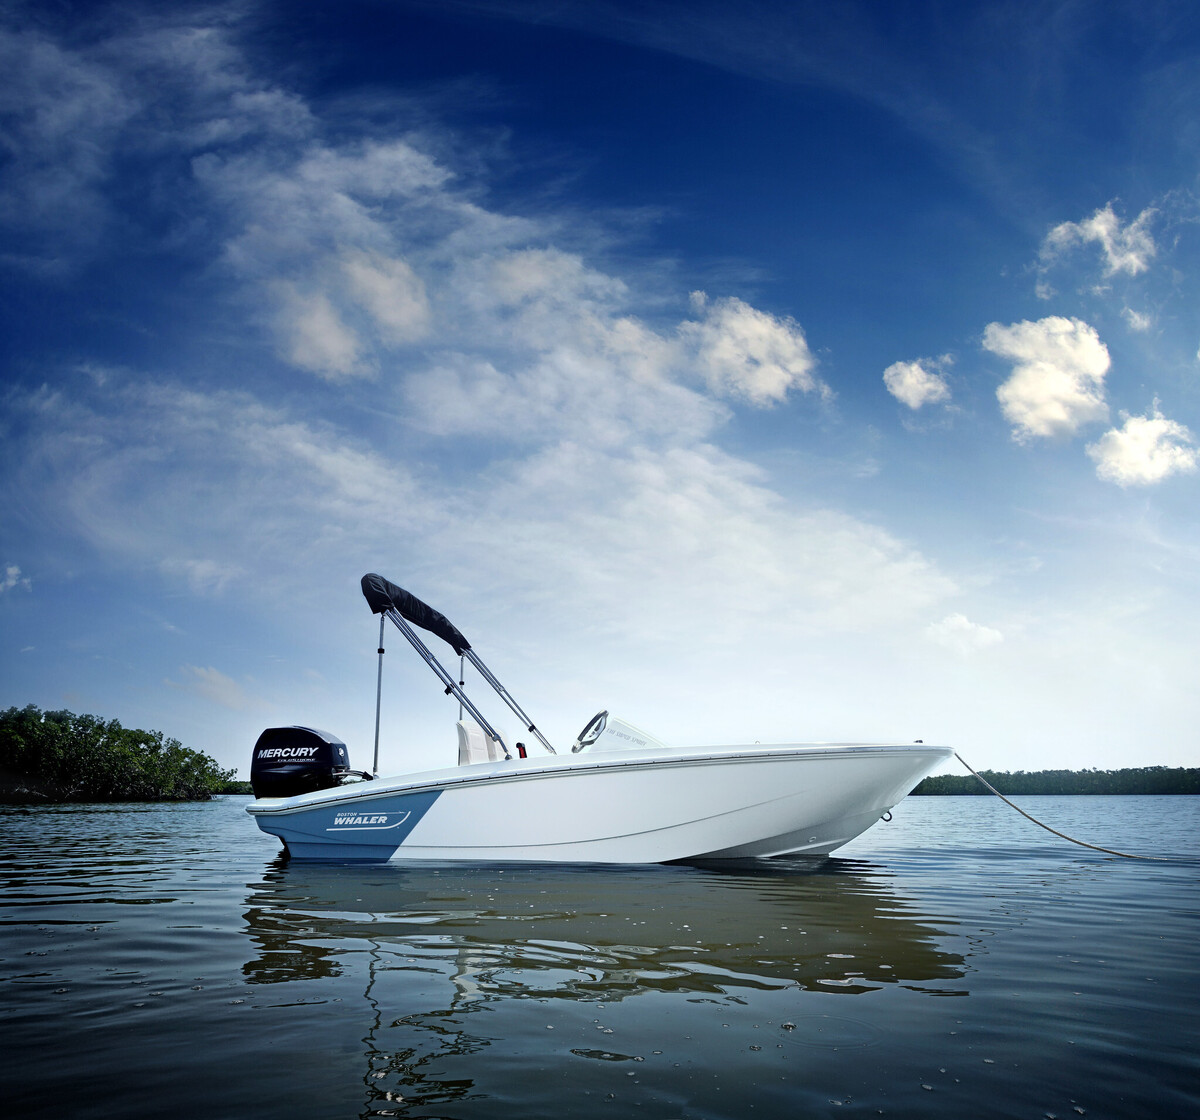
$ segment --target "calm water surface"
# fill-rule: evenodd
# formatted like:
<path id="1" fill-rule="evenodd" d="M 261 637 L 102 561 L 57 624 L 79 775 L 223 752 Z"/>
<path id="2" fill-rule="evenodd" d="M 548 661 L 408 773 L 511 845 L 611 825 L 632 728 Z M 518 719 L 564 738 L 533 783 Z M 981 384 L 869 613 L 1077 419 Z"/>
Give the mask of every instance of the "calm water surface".
<path id="1" fill-rule="evenodd" d="M 1200 797 L 1021 798 L 1024 807 L 1066 832 L 1119 849 L 1184 858 L 1174 862 L 1133 862 L 1075 848 L 1040 831 L 993 798 L 913 798 L 835 858 L 719 867 L 315 867 L 287 863 L 232 797 L 200 805 L 0 808 L 0 1046 L 0 1097 L 18 1117 L 252 1117 L 256 1120 L 390 1116 L 463 1118 L 598 1117 L 696 1118 L 753 1117 L 1179 1117 L 1200 1115 L 1198 936 L 1200 932 Z"/>

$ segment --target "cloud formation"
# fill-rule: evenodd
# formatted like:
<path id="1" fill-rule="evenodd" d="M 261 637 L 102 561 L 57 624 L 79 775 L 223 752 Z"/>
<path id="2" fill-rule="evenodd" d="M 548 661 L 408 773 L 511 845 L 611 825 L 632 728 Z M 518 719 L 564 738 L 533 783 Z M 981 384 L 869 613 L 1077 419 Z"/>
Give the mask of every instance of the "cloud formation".
<path id="1" fill-rule="evenodd" d="M 1154 317 L 1149 314 L 1137 311 L 1126 306 L 1121 313 L 1132 331 L 1145 332 L 1150 330 L 1154 325 Z"/>
<path id="2" fill-rule="evenodd" d="M 7 564 L 0 575 L 0 594 L 7 592 L 19 587 L 27 590 L 31 588 L 30 578 L 22 577 L 20 566 L 13 564 Z"/>
<path id="3" fill-rule="evenodd" d="M 1134 276 L 1146 271 L 1157 252 L 1157 246 L 1149 229 L 1157 211 L 1146 208 L 1131 222 L 1123 226 L 1111 202 L 1081 222 L 1063 222 L 1053 228 L 1043 242 L 1040 255 L 1044 265 L 1053 262 L 1076 246 L 1095 244 L 1101 249 L 1105 263 L 1105 275 L 1110 276 L 1120 273 Z"/>
<path id="4" fill-rule="evenodd" d="M 249 305 L 273 335 L 279 355 L 290 364 L 331 381 L 378 376 L 397 351 L 424 340 L 433 327 L 434 310 L 425 280 L 407 254 L 423 255 L 429 268 L 430 238 L 465 234 L 470 245 L 470 224 L 481 213 L 446 188 L 451 174 L 407 140 L 350 140 L 334 146 L 314 139 L 303 144 L 282 145 L 267 119 L 261 126 L 273 141 L 247 154 L 241 147 L 207 152 L 193 160 L 194 180 L 225 233 L 221 254 L 224 267 L 242 286 Z"/>
<path id="5" fill-rule="evenodd" d="M 710 301 L 704 292 L 693 292 L 692 306 L 702 314 L 699 319 L 682 323 L 678 331 L 690 350 L 690 357 L 711 391 L 718 396 L 740 399 L 760 407 L 783 401 L 790 390 L 815 391 L 828 400 L 832 391 L 813 375 L 816 363 L 800 325 L 789 317 L 780 319 L 752 307 L 734 296 Z"/>
<path id="6" fill-rule="evenodd" d="M 181 667 L 181 673 L 184 679 L 181 683 L 169 680 L 164 681 L 169 686 L 190 692 L 224 708 L 234 711 L 252 711 L 263 707 L 262 702 L 252 696 L 236 681 L 213 667 L 201 667 L 188 664 Z"/>
<path id="7" fill-rule="evenodd" d="M 322 291 L 303 292 L 294 284 L 278 280 L 269 287 L 276 304 L 276 313 L 272 322 L 279 338 L 281 356 L 291 364 L 331 380 L 371 373 L 360 361 L 361 344 L 355 332 L 346 324 L 328 296 Z"/>
<path id="8" fill-rule="evenodd" d="M 1124 424 L 1107 432 L 1085 450 L 1096 464 L 1097 477 L 1123 487 L 1152 485 L 1176 474 L 1195 473 L 1200 456 L 1191 433 L 1185 426 L 1164 417 L 1158 409 L 1157 400 L 1149 416 L 1136 416 L 1122 413 Z"/>
<path id="9" fill-rule="evenodd" d="M 20 455 L 27 464 L 21 482 L 62 525 L 123 564 L 153 568 L 204 596 L 246 592 L 281 603 L 318 602 L 322 588 L 343 581 L 347 556 L 376 557 L 436 587 L 454 586 L 462 603 L 487 615 L 488 588 L 504 587 L 506 601 L 534 603 L 574 633 L 599 637 L 635 634 L 680 648 L 717 635 L 759 643 L 770 633 L 794 643 L 801 636 L 907 624 L 958 589 L 928 558 L 876 525 L 836 511 L 798 507 L 775 492 L 757 468 L 704 442 L 549 440 L 527 453 L 443 475 L 426 464 L 419 483 L 410 467 L 331 423 L 300 420 L 243 392 L 204 392 L 133 379 L 73 399 L 42 392 L 24 400 Z M 140 433 L 136 447 L 124 438 L 131 427 Z"/>
<path id="10" fill-rule="evenodd" d="M 952 613 L 938 623 L 932 623 L 925 628 L 925 635 L 936 643 L 960 655 L 968 655 L 997 644 L 1003 641 L 1003 635 L 1001 631 L 977 623 L 973 623 L 961 613 Z"/>
<path id="11" fill-rule="evenodd" d="M 832 399 L 800 323 L 729 296 L 692 295 L 690 314 L 677 321 L 638 314 L 643 294 L 590 258 L 579 230 L 568 230 L 571 249 L 557 243 L 565 219 L 555 214 L 515 217 L 485 206 L 419 133 L 363 136 L 327 133 L 302 99 L 254 78 L 221 28 L 159 30 L 92 53 L 98 80 L 125 91 L 138 127 L 117 123 L 101 138 L 110 151 L 153 147 L 176 156 L 197 232 L 190 246 L 227 288 L 230 323 L 244 309 L 251 368 L 262 364 L 254 340 L 305 377 L 281 394 L 272 379 L 187 384 L 174 373 L 109 372 L 103 384 L 39 390 L 12 399 L 21 417 L 23 482 L 99 553 L 163 574 L 203 597 L 235 595 L 265 569 L 274 572 L 272 595 L 312 594 L 345 568 L 347 548 L 468 589 L 503 584 L 592 632 L 629 634 L 654 619 L 653 632 L 689 644 L 704 634 L 816 633 L 908 624 L 957 588 L 913 547 L 867 521 L 782 497 L 756 468 L 712 442 L 735 408 L 767 408 L 799 395 Z M 185 683 L 227 703 L 238 695 L 217 670 L 191 668 Z M 161 119 L 147 111 L 161 93 L 173 110 Z"/>
<path id="12" fill-rule="evenodd" d="M 1033 437 L 1073 436 L 1081 426 L 1106 420 L 1109 412 L 1104 393 L 1104 380 L 1110 365 L 1108 350 L 1093 327 L 1078 319 L 1053 316 L 1039 320 L 1018 322 L 1007 326 L 994 322 L 984 330 L 983 348 L 1014 363 L 1012 374 L 996 391 L 1005 417 L 1013 426 L 1013 438 L 1022 443 Z"/>
<path id="13" fill-rule="evenodd" d="M 0 115 L 5 123 L 0 139 L 6 157 L 0 176 L 0 225 L 9 233 L 7 260 L 38 268 L 60 269 L 63 255 L 88 251 L 102 235 L 110 216 L 103 190 L 112 173 L 115 137 L 126 127 L 139 108 L 103 62 L 65 49 L 32 30 L 16 31 L 0 27 L 0 70 L 6 75 L 0 91 Z"/>
<path id="14" fill-rule="evenodd" d="M 951 363 L 952 359 L 947 355 L 940 359 L 918 359 L 914 361 L 897 361 L 884 370 L 883 379 L 889 393 L 912 410 L 917 410 L 926 404 L 939 403 L 950 399 L 950 390 L 945 378 L 939 371 Z"/>

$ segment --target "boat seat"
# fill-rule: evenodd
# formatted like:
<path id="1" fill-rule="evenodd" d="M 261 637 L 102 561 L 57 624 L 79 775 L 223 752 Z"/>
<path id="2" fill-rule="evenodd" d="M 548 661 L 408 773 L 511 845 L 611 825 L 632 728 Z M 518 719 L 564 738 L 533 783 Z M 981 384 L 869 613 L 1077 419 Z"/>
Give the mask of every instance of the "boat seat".
<path id="1" fill-rule="evenodd" d="M 483 762 L 496 761 L 503 758 L 503 751 L 498 742 L 487 734 L 472 720 L 459 720 L 456 724 L 458 736 L 458 762 L 460 766 Z"/>

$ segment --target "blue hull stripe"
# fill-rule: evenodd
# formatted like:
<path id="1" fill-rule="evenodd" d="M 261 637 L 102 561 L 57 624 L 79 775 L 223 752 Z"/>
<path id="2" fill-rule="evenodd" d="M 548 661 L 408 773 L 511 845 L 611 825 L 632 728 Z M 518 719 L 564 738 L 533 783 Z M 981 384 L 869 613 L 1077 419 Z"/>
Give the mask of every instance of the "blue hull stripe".
<path id="1" fill-rule="evenodd" d="M 324 805 L 297 812 L 255 816 L 262 830 L 280 837 L 292 857 L 299 859 L 317 859 L 329 861 L 366 861 L 379 862 L 388 860 L 441 794 L 441 789 L 371 799 L 368 803 L 335 806 Z"/>

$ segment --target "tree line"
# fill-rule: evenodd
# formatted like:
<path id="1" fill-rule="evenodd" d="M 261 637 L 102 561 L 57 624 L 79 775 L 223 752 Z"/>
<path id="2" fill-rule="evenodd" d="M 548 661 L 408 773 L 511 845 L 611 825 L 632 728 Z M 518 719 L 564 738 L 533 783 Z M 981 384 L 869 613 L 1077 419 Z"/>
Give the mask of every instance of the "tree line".
<path id="1" fill-rule="evenodd" d="M 998 791 L 1006 795 L 1019 794 L 1047 795 L 1072 794 L 1200 794 L 1200 768 L 1171 768 L 1162 766 L 1108 770 L 1091 769 L 1078 771 L 1062 770 L 1000 772 L 985 770 L 979 773 Z M 986 788 L 972 775 L 938 775 L 924 779 L 912 792 L 916 795 L 939 795 L 988 794 Z"/>
<path id="2" fill-rule="evenodd" d="M 201 801 L 226 790 L 235 777 L 235 769 L 224 770 L 208 755 L 183 747 L 179 741 L 160 732 L 124 728 L 118 721 L 60 711 L 43 712 L 32 704 L 24 708 L 11 707 L 0 714 L 0 800 L 24 802 Z"/>

